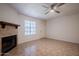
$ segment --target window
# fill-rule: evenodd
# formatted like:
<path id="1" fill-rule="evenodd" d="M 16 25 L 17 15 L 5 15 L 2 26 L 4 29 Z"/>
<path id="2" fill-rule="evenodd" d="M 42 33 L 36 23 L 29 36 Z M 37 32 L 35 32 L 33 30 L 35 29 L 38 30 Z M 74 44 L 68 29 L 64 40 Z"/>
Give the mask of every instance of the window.
<path id="1" fill-rule="evenodd" d="M 36 34 L 36 22 L 34 21 L 25 21 L 25 35 L 31 35 Z"/>

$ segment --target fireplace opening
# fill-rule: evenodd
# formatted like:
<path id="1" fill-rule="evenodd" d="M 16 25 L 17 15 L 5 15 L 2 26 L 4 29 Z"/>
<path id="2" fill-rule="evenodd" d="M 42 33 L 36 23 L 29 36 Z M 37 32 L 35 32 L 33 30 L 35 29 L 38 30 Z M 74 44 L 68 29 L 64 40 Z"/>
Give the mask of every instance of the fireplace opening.
<path id="1" fill-rule="evenodd" d="M 13 36 L 3 37 L 2 40 L 2 53 L 6 53 L 15 47 L 16 47 L 17 43 L 17 35 L 11 35 Z"/>

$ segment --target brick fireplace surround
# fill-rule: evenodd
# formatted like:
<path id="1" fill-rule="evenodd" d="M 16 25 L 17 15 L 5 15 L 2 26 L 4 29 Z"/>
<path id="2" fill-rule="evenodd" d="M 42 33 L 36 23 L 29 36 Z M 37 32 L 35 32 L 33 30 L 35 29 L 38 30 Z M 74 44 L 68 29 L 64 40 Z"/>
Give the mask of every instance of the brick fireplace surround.
<path id="1" fill-rule="evenodd" d="M 17 26 L 18 28 L 18 25 L 10 23 L 0 21 L 0 55 L 4 54 L 2 52 L 2 38 L 5 37 L 12 36 L 13 35 L 17 35 L 18 31 Z M 6 26 L 3 26 L 4 25 Z"/>

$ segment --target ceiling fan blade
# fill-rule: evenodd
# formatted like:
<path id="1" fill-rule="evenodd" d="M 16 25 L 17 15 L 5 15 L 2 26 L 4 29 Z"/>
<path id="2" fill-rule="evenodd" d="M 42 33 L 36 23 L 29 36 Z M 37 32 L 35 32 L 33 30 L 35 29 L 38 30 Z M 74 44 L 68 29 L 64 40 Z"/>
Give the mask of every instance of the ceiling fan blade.
<path id="1" fill-rule="evenodd" d="M 51 11 L 47 11 L 45 14 L 45 15 L 49 13 Z"/>
<path id="2" fill-rule="evenodd" d="M 55 8 L 54 7 L 55 5 L 56 7 L 57 3 L 53 3 L 51 6 L 51 9 Z"/>
<path id="3" fill-rule="evenodd" d="M 65 4 L 66 3 L 60 3 L 56 6 L 59 7 Z"/>
<path id="4" fill-rule="evenodd" d="M 45 8 L 50 8 L 44 5 L 41 5 Z"/>
<path id="5" fill-rule="evenodd" d="M 60 11 L 54 10 L 56 13 L 60 13 Z"/>

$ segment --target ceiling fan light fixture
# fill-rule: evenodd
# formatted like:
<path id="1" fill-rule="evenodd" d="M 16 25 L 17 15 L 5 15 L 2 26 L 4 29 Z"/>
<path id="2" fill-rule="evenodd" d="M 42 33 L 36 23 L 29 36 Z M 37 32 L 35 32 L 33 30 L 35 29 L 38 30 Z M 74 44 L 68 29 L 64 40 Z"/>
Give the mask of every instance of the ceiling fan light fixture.
<path id="1" fill-rule="evenodd" d="M 50 10 L 50 12 L 54 12 L 54 10 Z"/>

